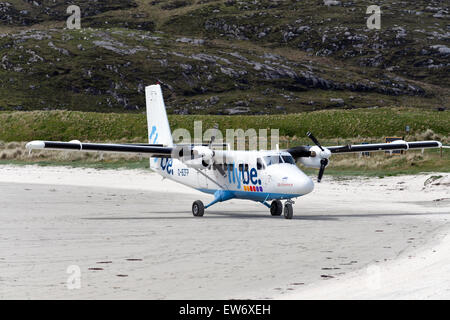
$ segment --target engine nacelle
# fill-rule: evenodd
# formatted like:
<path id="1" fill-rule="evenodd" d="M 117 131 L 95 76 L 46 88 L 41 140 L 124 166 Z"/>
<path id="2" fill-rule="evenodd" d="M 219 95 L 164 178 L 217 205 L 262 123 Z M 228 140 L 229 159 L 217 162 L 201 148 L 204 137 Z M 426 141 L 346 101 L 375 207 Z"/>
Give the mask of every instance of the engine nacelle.
<path id="1" fill-rule="evenodd" d="M 207 147 L 203 146 L 196 146 L 192 149 L 192 153 L 193 159 L 184 160 L 183 162 L 188 166 L 197 169 L 203 169 L 207 168 L 211 163 L 212 165 L 214 155 L 214 151 Z"/>
<path id="2" fill-rule="evenodd" d="M 200 170 L 205 169 L 209 166 L 209 164 L 205 162 L 202 158 L 198 158 L 194 159 L 185 161 L 183 162 L 189 167 Z"/>
<path id="3" fill-rule="evenodd" d="M 210 163 L 214 155 L 214 151 L 207 147 L 203 146 L 195 146 L 192 150 L 194 157 L 195 158 L 199 157 L 203 159 L 206 162 Z"/>
<path id="4" fill-rule="evenodd" d="M 325 158 L 328 159 L 331 155 L 331 151 L 325 147 L 323 152 L 318 146 L 311 146 L 310 150 L 314 156 L 308 157 L 302 157 L 298 158 L 298 162 L 302 163 L 304 166 L 314 168 L 320 168 L 321 166 L 321 160 Z"/>

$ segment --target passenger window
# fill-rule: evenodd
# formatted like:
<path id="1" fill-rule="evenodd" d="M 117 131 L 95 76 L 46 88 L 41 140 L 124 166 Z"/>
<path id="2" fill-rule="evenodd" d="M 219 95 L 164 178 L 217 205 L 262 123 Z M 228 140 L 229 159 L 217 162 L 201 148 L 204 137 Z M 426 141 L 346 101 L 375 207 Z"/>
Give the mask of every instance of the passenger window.
<path id="1" fill-rule="evenodd" d="M 248 171 L 248 167 L 249 168 L 248 164 L 239 164 L 239 170 L 242 171 Z"/>

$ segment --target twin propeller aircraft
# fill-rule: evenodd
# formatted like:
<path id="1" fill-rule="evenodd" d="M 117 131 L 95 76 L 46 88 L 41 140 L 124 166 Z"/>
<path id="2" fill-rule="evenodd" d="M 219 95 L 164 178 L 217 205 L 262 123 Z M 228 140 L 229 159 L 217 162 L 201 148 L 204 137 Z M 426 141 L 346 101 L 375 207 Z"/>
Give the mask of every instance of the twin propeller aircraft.
<path id="1" fill-rule="evenodd" d="M 280 216 L 283 212 L 286 219 L 293 218 L 293 199 L 313 192 L 314 182 L 298 168 L 297 162 L 305 166 L 319 169 L 318 182 L 320 182 L 332 154 L 376 151 L 436 148 L 443 146 L 437 141 L 406 142 L 401 140 L 388 143 L 323 147 L 309 131 L 308 136 L 316 146 L 300 146 L 285 150 L 254 151 L 216 150 L 213 138 L 209 144 L 174 145 L 163 99 L 161 88 L 159 84 L 146 87 L 147 120 L 149 135 L 149 144 L 101 144 L 95 143 L 40 141 L 29 142 L 26 146 L 28 150 L 41 149 L 95 152 L 112 152 L 144 155 L 150 157 L 150 167 L 164 177 L 215 196 L 214 200 L 205 206 L 199 199 L 192 204 L 192 214 L 197 217 L 203 216 L 205 209 L 216 203 L 234 199 L 245 199 L 259 202 L 270 208 L 271 215 Z M 281 200 L 285 200 L 284 207 Z"/>

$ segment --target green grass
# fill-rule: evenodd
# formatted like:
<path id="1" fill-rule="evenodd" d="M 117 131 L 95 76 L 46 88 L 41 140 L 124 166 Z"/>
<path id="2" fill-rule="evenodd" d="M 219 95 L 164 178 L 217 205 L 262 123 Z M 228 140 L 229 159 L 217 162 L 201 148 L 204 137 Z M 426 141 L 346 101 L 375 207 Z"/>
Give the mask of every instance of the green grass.
<path id="1" fill-rule="evenodd" d="M 210 128 L 217 122 L 220 129 L 241 128 L 245 130 L 250 128 L 261 129 L 280 129 L 280 148 L 312 143 L 305 135 L 306 130 L 312 130 L 323 145 L 336 145 L 349 143 L 372 142 L 382 142 L 384 136 L 403 135 L 405 125 L 409 125 L 412 131 L 407 140 L 437 139 L 448 143 L 449 113 L 408 108 L 380 108 L 378 109 L 330 110 L 288 115 L 258 116 L 207 116 L 193 115 L 189 116 L 169 115 L 169 121 L 173 130 L 184 127 L 192 131 L 194 121 L 204 121 L 203 130 Z M 0 164 L 55 166 L 65 166 L 110 169 L 126 168 L 131 169 L 148 169 L 148 159 L 115 157 L 104 159 L 93 154 L 74 155 L 68 158 L 59 152 L 46 152 L 35 155 L 27 160 L 28 155 L 24 149 L 24 143 L 16 143 L 11 141 L 27 141 L 40 139 L 68 141 L 74 139 L 85 141 L 145 142 L 147 134 L 146 116 L 142 114 L 111 114 L 65 111 L 35 111 L 31 112 L 0 112 L 0 156 L 7 156 Z M 409 151 L 404 155 L 391 157 L 379 152 L 368 158 L 361 158 L 357 155 L 336 155 L 332 157 L 330 164 L 326 171 L 327 175 L 340 176 L 386 176 L 402 174 L 415 174 L 423 172 L 450 172 L 450 150 L 444 148 L 441 157 L 439 149 L 429 149 L 423 155 L 418 151 Z M 316 169 L 301 168 L 311 175 L 318 174 Z"/>
<path id="2" fill-rule="evenodd" d="M 333 139 L 340 138 L 342 143 L 351 138 L 366 137 L 381 139 L 386 136 L 405 136 L 405 125 L 410 126 L 412 135 L 431 129 L 435 133 L 446 138 L 449 132 L 450 115 L 448 111 L 441 112 L 410 108 L 380 108 L 378 109 L 332 110 L 286 115 L 239 116 L 175 115 L 169 115 L 169 122 L 173 131 L 178 128 L 188 129 L 193 136 L 193 125 L 195 121 L 202 121 L 203 131 L 213 127 L 216 122 L 225 135 L 225 129 L 279 129 L 280 136 L 285 136 L 306 141 L 305 135 L 307 131 L 312 131 L 319 139 Z M 147 141 L 147 133 L 146 114 L 122 114 L 63 111 L 34 111 L 32 112 L 0 112 L 0 140 L 7 142 L 12 141 L 48 140 L 69 141 L 75 139 L 87 141 L 100 141 L 137 140 L 143 142 Z"/>

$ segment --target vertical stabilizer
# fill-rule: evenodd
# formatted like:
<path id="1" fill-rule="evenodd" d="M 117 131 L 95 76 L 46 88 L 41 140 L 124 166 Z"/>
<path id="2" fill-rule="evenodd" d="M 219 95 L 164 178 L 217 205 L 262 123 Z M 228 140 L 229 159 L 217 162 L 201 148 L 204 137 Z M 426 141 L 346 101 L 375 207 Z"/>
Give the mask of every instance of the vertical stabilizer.
<path id="1" fill-rule="evenodd" d="M 145 87 L 148 130 L 149 144 L 162 144 L 165 146 L 173 146 L 173 142 L 170 128 L 168 120 L 165 106 L 162 93 L 161 87 L 158 83 L 157 85 L 153 85 Z"/>

